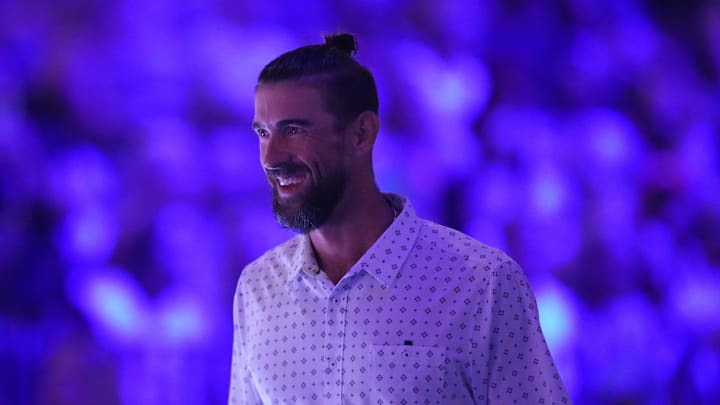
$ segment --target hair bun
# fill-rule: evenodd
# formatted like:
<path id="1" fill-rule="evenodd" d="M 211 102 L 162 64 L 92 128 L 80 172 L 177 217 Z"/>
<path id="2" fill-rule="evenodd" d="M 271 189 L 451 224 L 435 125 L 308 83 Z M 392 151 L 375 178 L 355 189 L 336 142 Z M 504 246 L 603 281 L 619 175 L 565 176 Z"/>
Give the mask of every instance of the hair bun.
<path id="1" fill-rule="evenodd" d="M 324 35 L 325 45 L 335 48 L 344 53 L 348 55 L 356 54 L 358 49 L 356 40 L 354 36 L 350 34 L 346 33 L 339 33 L 341 34 L 328 35 Z"/>

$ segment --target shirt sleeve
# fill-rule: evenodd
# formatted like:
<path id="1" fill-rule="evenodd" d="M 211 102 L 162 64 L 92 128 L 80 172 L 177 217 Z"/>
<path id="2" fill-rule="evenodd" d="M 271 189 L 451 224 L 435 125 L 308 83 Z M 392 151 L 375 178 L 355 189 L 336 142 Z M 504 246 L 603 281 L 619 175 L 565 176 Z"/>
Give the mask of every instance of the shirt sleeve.
<path id="1" fill-rule="evenodd" d="M 540 326 L 536 301 L 528 282 L 519 265 L 509 258 L 490 272 L 485 290 L 481 292 L 481 299 L 475 319 L 476 323 L 473 344 L 474 350 L 473 361 L 476 373 L 473 377 L 473 395 L 478 403 L 497 404 L 571 404 L 563 383 L 555 366 Z"/>
<path id="2" fill-rule="evenodd" d="M 228 405 L 253 404 L 262 404 L 253 382 L 252 376 L 246 360 L 247 358 L 247 353 L 245 349 L 245 340 L 244 327 L 245 319 L 243 297 L 240 283 L 238 283 L 233 302 L 233 344 L 230 385 Z"/>

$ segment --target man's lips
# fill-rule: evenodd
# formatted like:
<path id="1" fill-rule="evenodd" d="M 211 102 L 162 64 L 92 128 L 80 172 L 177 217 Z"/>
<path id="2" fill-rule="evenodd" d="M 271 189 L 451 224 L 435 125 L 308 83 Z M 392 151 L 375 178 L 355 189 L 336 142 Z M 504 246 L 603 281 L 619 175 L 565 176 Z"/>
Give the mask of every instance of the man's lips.
<path id="1" fill-rule="evenodd" d="M 276 176 L 275 178 L 278 184 L 282 187 L 286 187 L 298 184 L 304 182 L 307 176 L 306 174 L 302 174 L 298 175 L 282 176 Z"/>
<path id="2" fill-rule="evenodd" d="M 298 192 L 309 178 L 309 173 L 304 170 L 268 170 L 266 173 L 269 180 L 279 194 L 285 197 L 289 197 Z"/>

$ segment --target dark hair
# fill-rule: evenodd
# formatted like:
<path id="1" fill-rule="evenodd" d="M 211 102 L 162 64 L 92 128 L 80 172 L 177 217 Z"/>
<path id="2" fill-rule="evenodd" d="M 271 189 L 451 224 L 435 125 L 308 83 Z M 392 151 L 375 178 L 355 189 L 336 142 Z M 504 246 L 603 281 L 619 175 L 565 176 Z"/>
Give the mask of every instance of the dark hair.
<path id="1" fill-rule="evenodd" d="M 321 87 L 325 95 L 325 106 L 328 112 L 335 117 L 338 130 L 344 128 L 361 113 L 368 110 L 378 113 L 378 97 L 374 79 L 370 71 L 355 60 L 352 55 L 357 53 L 357 42 L 352 34 L 324 35 L 325 44 L 304 46 L 282 54 L 264 67 L 258 78 L 258 85 L 289 80 L 306 80 Z"/>

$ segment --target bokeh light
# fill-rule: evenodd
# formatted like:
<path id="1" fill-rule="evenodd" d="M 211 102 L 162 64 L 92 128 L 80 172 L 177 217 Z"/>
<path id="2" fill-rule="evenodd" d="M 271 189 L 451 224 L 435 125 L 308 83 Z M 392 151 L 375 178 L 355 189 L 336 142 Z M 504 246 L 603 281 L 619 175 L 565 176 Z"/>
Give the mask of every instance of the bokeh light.
<path id="1" fill-rule="evenodd" d="M 380 188 L 408 196 L 421 216 L 452 226 L 504 250 L 521 264 L 536 292 L 542 327 L 575 404 L 649 404 L 720 403 L 720 171 L 720 3 L 712 1 L 677 2 L 564 0 L 560 1 L 349 1 L 163 1 L 115 0 L 99 3 L 70 0 L 51 5 L 36 1 L 0 2 L 0 375 L 0 404 L 225 404 L 230 372 L 233 290 L 244 265 L 292 235 L 274 222 L 267 183 L 259 166 L 257 140 L 250 128 L 256 79 L 263 65 L 284 51 L 321 40 L 320 34 L 348 30 L 359 37 L 359 59 L 375 73 L 380 95 L 381 129 L 373 157 Z"/>

